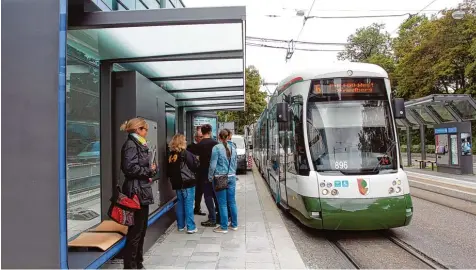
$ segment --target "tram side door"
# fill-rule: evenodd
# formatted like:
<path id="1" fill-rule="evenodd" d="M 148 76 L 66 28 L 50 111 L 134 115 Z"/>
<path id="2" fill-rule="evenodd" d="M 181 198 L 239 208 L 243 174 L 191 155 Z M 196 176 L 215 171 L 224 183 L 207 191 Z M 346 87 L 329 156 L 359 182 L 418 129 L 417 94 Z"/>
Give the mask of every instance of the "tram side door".
<path id="1" fill-rule="evenodd" d="M 280 202 L 283 206 L 287 208 L 288 204 L 287 196 L 286 179 L 286 170 L 288 162 L 289 145 L 288 142 L 288 123 L 278 123 L 279 129 L 278 136 L 279 136 L 278 140 L 279 150 L 278 149 L 279 157 L 279 191 Z"/>

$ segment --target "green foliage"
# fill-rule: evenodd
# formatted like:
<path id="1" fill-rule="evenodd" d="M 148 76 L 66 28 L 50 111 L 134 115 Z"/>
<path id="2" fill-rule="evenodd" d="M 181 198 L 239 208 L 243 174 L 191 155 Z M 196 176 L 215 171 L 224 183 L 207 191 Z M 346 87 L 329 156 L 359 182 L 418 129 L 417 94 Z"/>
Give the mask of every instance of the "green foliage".
<path id="1" fill-rule="evenodd" d="M 357 29 L 356 33 L 349 36 L 348 39 L 348 43 L 345 48 L 345 51 L 341 52 L 337 56 L 339 60 L 348 60 L 354 62 L 365 62 L 371 57 L 375 54 L 385 56 L 390 56 L 391 48 L 391 40 L 390 35 L 386 32 L 382 33 L 385 27 L 385 24 L 379 24 L 375 23 L 369 26 Z"/>
<path id="2" fill-rule="evenodd" d="M 443 10 L 440 17 L 411 16 L 399 26 L 398 38 L 392 39 L 384 29 L 384 25 L 375 23 L 367 27 L 357 29 L 355 33 L 349 36 L 345 51 L 339 54 L 337 59 L 371 63 L 379 65 L 387 71 L 392 83 L 392 89 L 396 96 L 411 99 L 425 96 L 431 94 L 464 93 L 476 96 L 476 0 L 465 0 L 457 7 L 466 11 L 467 15 L 461 20 L 454 20 L 451 15 L 454 10 Z"/>
<path id="3" fill-rule="evenodd" d="M 249 125 L 256 122 L 260 115 L 264 110 L 266 106 L 266 93 L 261 91 L 260 92 L 261 81 L 261 77 L 258 70 L 254 66 L 250 66 L 246 68 L 245 111 L 236 111 L 238 112 L 224 111 L 218 112 L 218 118 L 220 122 L 231 122 L 231 121 L 235 122 L 235 129 L 236 133 L 244 134 L 244 126 Z"/>

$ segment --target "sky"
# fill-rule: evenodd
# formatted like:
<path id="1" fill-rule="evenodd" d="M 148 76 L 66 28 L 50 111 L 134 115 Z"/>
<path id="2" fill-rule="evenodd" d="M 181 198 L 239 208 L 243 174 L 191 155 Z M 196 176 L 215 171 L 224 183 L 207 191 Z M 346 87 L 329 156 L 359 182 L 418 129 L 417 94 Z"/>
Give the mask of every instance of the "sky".
<path id="1" fill-rule="evenodd" d="M 309 11 L 314 0 L 188 0 L 182 0 L 187 7 L 240 6 L 246 6 L 246 36 L 286 40 L 297 39 L 299 34 L 299 41 L 346 43 L 348 36 L 354 33 L 357 28 L 368 26 L 375 22 L 385 24 L 388 32 L 395 36 L 399 25 L 406 19 L 408 15 L 398 17 L 382 18 L 336 19 L 308 19 L 300 35 L 300 31 L 303 25 L 303 17 L 296 16 L 296 10 L 303 10 L 311 16 L 346 16 L 393 15 L 410 13 L 414 14 L 426 7 L 420 14 L 437 14 L 439 10 L 446 8 L 454 8 L 463 0 L 334 0 L 316 0 L 311 11 Z M 280 49 L 246 46 L 246 66 L 253 65 L 257 67 L 265 82 L 276 83 L 288 76 L 293 69 L 313 65 L 337 62 L 337 52 L 320 52 L 296 51 L 289 62 L 285 61 L 286 50 Z M 331 46 L 327 45 L 319 46 L 312 45 L 312 48 L 342 50 L 344 46 Z M 284 43 L 265 43 L 271 45 L 288 46 Z M 265 15 L 279 15 L 279 17 L 270 18 Z M 269 87 L 271 93 L 275 87 Z"/>

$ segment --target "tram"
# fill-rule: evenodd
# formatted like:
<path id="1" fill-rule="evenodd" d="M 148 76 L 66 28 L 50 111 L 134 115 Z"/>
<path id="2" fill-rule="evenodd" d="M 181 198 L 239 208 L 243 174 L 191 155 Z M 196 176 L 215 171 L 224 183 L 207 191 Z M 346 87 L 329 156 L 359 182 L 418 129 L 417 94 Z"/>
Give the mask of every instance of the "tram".
<path id="1" fill-rule="evenodd" d="M 388 74 L 378 65 L 359 63 L 346 63 L 329 65 L 292 74 L 279 83 L 266 108 L 254 125 L 253 142 L 253 155 L 256 166 L 264 178 L 277 204 L 288 211 L 302 223 L 313 228 L 329 230 L 377 230 L 405 226 L 411 222 L 413 209 L 407 177 L 402 165 L 395 119 L 405 118 L 404 99 L 392 98 Z"/>

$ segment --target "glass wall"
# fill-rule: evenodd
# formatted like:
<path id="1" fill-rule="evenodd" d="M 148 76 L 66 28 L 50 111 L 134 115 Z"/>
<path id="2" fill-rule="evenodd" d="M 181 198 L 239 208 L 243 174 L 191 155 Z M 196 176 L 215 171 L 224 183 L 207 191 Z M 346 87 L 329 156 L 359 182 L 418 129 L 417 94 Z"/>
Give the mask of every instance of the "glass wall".
<path id="1" fill-rule="evenodd" d="M 67 85 L 66 89 L 67 93 L 66 99 L 67 121 L 67 212 L 68 239 L 96 224 L 101 221 L 100 200 L 100 161 L 99 157 L 100 135 L 99 76 L 98 61 L 68 45 L 68 52 L 66 74 Z"/>

